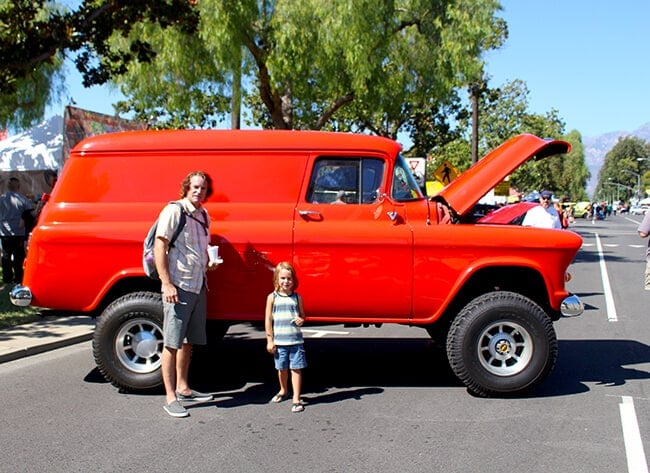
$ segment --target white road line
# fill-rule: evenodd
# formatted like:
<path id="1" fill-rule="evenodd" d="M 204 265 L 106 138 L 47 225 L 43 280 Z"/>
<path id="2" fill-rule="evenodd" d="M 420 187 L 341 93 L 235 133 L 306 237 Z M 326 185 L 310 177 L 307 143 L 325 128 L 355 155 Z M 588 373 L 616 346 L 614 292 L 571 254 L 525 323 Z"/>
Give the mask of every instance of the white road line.
<path id="1" fill-rule="evenodd" d="M 598 232 L 595 235 L 597 251 L 599 256 L 601 275 L 605 299 L 606 300 L 607 316 L 610 322 L 618 322 L 617 314 L 612 293 L 606 266 L 600 238 Z"/>
<path id="2" fill-rule="evenodd" d="M 628 473 L 648 473 L 648 468 L 636 414 L 632 397 L 628 396 L 622 396 L 622 401 L 619 405 L 620 414 L 626 453 L 628 469 Z"/>
<path id="3" fill-rule="evenodd" d="M 317 330 L 307 329 L 303 329 L 302 332 L 305 333 L 309 333 L 311 334 L 311 338 L 321 338 L 327 335 L 348 335 L 349 333 L 350 332 L 337 331 Z"/>

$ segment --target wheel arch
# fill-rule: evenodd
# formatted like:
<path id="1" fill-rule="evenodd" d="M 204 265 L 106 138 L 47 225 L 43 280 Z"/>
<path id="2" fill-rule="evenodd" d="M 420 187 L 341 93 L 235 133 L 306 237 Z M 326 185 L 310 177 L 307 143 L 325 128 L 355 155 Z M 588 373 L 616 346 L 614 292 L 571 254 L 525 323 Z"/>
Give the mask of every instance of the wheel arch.
<path id="1" fill-rule="evenodd" d="M 554 322 L 560 316 L 550 309 L 550 304 L 544 279 L 539 271 L 528 266 L 521 266 L 504 265 L 500 266 L 487 266 L 477 269 L 467 278 L 448 304 L 440 316 L 431 324 L 424 326 L 433 338 L 441 338 L 445 336 L 453 320 L 466 305 L 483 294 L 496 291 L 507 291 L 519 294 L 535 302 Z"/>

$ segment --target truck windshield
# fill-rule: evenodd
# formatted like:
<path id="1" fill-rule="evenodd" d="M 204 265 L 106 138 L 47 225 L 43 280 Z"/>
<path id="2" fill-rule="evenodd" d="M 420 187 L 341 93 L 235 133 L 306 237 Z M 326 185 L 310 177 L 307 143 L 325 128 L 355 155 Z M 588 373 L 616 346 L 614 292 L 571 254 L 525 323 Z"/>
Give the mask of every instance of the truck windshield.
<path id="1" fill-rule="evenodd" d="M 401 154 L 399 154 L 396 161 L 393 176 L 391 190 L 391 197 L 393 200 L 402 202 L 423 199 L 424 197 L 406 161 Z"/>

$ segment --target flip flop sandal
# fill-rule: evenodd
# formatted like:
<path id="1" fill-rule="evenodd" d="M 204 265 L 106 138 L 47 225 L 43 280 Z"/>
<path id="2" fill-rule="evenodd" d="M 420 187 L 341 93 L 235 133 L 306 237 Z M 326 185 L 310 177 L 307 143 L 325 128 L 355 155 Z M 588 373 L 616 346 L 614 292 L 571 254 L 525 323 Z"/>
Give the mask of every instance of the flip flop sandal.
<path id="1" fill-rule="evenodd" d="M 304 411 L 304 405 L 300 403 L 296 403 L 292 404 L 291 412 L 294 413 L 298 413 Z"/>
<path id="2" fill-rule="evenodd" d="M 288 395 L 284 394 L 285 395 L 277 394 L 271 399 L 270 403 L 279 403 L 285 401 L 287 398 L 288 400 Z"/>

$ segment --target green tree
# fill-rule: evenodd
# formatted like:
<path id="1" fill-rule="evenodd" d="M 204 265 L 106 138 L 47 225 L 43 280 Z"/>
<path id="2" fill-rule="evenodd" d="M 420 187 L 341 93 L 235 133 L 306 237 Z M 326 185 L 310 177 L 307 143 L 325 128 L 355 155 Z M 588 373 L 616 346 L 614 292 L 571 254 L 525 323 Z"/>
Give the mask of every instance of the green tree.
<path id="1" fill-rule="evenodd" d="M 632 136 L 620 137 L 616 144 L 606 155 L 598 176 L 598 181 L 595 191 L 596 198 L 604 198 L 609 195 L 613 195 L 611 186 L 618 187 L 619 195 L 628 201 L 635 197 L 638 191 L 639 177 L 643 178 L 650 168 L 650 161 L 646 160 L 650 157 L 650 144 L 640 138 Z M 643 179 L 641 188 L 643 194 Z"/>
<path id="2" fill-rule="evenodd" d="M 43 0 L 0 0 L 0 83 L 0 126 L 22 128 L 32 124 L 43 116 L 46 105 L 58 100 L 63 90 L 63 65 L 65 57 L 72 57 L 84 78 L 84 85 L 101 84 L 124 72 L 132 61 L 145 62 L 151 60 L 155 54 L 150 45 L 136 37 L 124 50 L 113 50 L 109 48 L 114 33 L 128 35 L 133 25 L 143 21 L 154 22 L 163 28 L 171 26 L 186 32 L 195 30 L 198 20 L 196 10 L 188 0 L 169 0 L 150 2 L 135 2 L 124 0 L 83 0 L 76 9 L 71 10 L 53 1 Z"/>
<path id="3" fill-rule="evenodd" d="M 247 123 L 282 129 L 327 129 L 364 132 L 393 137 L 412 126 L 413 113 L 432 103 L 447 103 L 452 91 L 481 69 L 480 54 L 488 40 L 502 30 L 503 24 L 494 16 L 500 7 L 497 1 L 462 0 L 338 1 L 246 1 L 234 3 L 221 0 L 202 0 L 196 5 L 200 16 L 198 35 L 162 33 L 161 29 L 145 23 L 132 29 L 129 34 L 114 38 L 113 51 L 124 51 L 137 38 L 151 45 L 157 56 L 149 63 L 129 63 L 127 72 L 116 79 L 129 99 L 120 105 L 120 110 L 135 112 L 140 119 L 156 118 L 160 126 L 208 126 L 227 112 L 233 71 L 242 71 L 242 98 L 251 112 Z M 208 122 L 187 114 L 181 95 L 190 90 L 205 92 L 203 116 L 212 115 Z M 244 52 L 240 60 L 234 61 L 233 49 Z"/>

